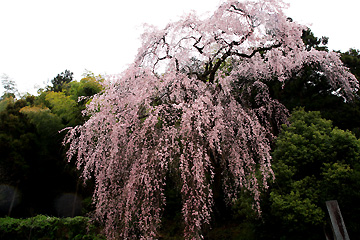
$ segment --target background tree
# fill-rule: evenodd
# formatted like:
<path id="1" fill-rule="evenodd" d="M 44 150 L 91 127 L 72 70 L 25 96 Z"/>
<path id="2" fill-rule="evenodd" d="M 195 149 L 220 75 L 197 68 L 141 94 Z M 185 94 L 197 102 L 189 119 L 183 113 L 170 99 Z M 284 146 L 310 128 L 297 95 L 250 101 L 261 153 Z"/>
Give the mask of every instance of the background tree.
<path id="1" fill-rule="evenodd" d="M 79 177 L 74 164 L 68 164 L 65 158 L 64 149 L 61 144 L 64 137 L 64 132 L 58 132 L 65 127 L 83 123 L 81 112 L 87 102 L 91 100 L 91 95 L 101 90 L 99 82 L 100 77 L 88 74 L 80 82 L 74 81 L 63 85 L 64 89 L 60 92 L 44 91 L 38 96 L 26 95 L 17 100 L 12 95 L 0 101 L 0 149 L 1 153 L 0 164 L 0 215 L 6 215 L 11 212 L 11 216 L 26 217 L 36 214 L 43 214 L 61 216 L 71 216 L 82 213 L 77 209 L 65 212 L 61 207 L 72 206 L 75 200 L 74 196 L 87 198 L 92 194 L 91 184 L 85 188 L 79 185 Z M 17 205 L 10 211 L 7 199 L 11 198 L 8 189 L 16 189 L 18 198 Z M 65 202 L 72 196 L 69 204 Z M 77 98 L 84 99 L 79 102 Z"/>
<path id="2" fill-rule="evenodd" d="M 308 28 L 303 30 L 302 37 L 304 43 L 307 50 L 309 51 L 314 48 L 317 50 L 322 51 L 328 51 L 328 49 L 326 45 L 328 44 L 328 37 L 323 36 L 320 38 L 315 37 L 313 32 L 312 32 L 310 28 Z"/>
<path id="3" fill-rule="evenodd" d="M 82 74 L 82 78 L 79 82 L 77 81 L 73 81 L 68 84 L 67 85 L 64 90 L 64 92 L 74 100 L 78 102 L 79 98 L 84 99 L 88 98 L 98 93 L 102 90 L 102 86 L 101 84 L 104 80 L 104 78 L 100 75 L 96 75 L 92 72 L 87 70 Z"/>
<path id="4" fill-rule="evenodd" d="M 51 80 L 52 86 L 50 86 L 49 90 L 56 92 L 61 92 L 65 84 L 66 84 L 72 81 L 73 79 L 73 73 L 68 70 L 65 70 L 65 71 L 59 74 L 53 79 Z"/>
<path id="5" fill-rule="evenodd" d="M 273 167 L 276 179 L 270 192 L 271 210 L 272 216 L 267 220 L 270 225 L 275 223 L 276 227 L 271 227 L 274 240 L 286 236 L 290 239 L 319 239 L 324 237 L 323 229 L 328 219 L 325 201 L 337 199 L 338 201 L 350 235 L 357 236 L 359 229 L 358 225 L 360 209 L 357 205 L 360 199 L 360 163 L 359 159 L 360 153 L 360 142 L 350 131 L 344 131 L 332 126 L 331 121 L 321 118 L 320 112 L 306 112 L 301 109 L 292 113 L 289 126 L 284 125 L 283 129 L 276 141 L 276 145 L 273 154 Z M 278 232 L 273 230 L 278 228 Z"/>
<path id="6" fill-rule="evenodd" d="M 286 120 L 287 110 L 281 103 L 270 97 L 269 87 L 263 82 L 276 81 L 286 84 L 286 80 L 306 64 L 316 64 L 327 79 L 331 87 L 344 97 L 351 98 L 358 84 L 355 78 L 341 63 L 338 54 L 314 49 L 307 50 L 301 38 L 304 27 L 288 19 L 282 11 L 283 1 L 265 1 L 228 2 L 223 4 L 209 18 L 202 20 L 191 14 L 161 30 L 150 28 L 143 34 L 143 42 L 134 64 L 117 78 L 110 79 L 103 94 L 95 96 L 86 109 L 89 121 L 70 130 L 65 143 L 70 143 L 68 159 L 76 158 L 78 167 L 82 169 L 84 179 L 95 176 L 96 186 L 94 196 L 96 207 L 95 216 L 104 221 L 108 238 L 156 238 L 165 206 L 167 183 L 171 180 L 181 197 L 181 207 L 185 238 L 200 239 L 211 221 L 211 216 L 220 213 L 219 209 L 236 201 L 241 190 L 246 191 L 254 200 L 254 208 L 259 211 L 259 200 L 261 188 L 267 188 L 267 180 L 272 177 L 270 149 L 270 141 L 273 135 Z M 231 67 L 222 67 L 229 62 Z"/>
<path id="7" fill-rule="evenodd" d="M 356 77 L 358 80 L 360 76 L 360 57 L 359 50 L 355 49 L 350 49 L 346 52 L 341 54 L 341 59 L 344 63 Z"/>
<path id="8" fill-rule="evenodd" d="M 52 112 L 59 116 L 63 121 L 63 123 L 67 123 L 73 126 L 80 122 L 81 113 L 78 109 L 77 102 L 69 97 L 71 96 L 66 96 L 64 92 L 48 92 L 45 98 L 47 102 L 48 102 Z"/>
<path id="9" fill-rule="evenodd" d="M 56 91 L 50 90 L 54 87 L 48 86 L 46 91 L 41 91 L 35 100 L 35 104 L 41 106 L 48 108 L 55 114 L 62 119 L 62 123 L 66 126 L 75 126 L 79 124 L 83 123 L 84 119 L 81 112 L 85 109 L 86 104 L 91 101 L 91 97 L 95 94 L 100 92 L 102 88 L 101 82 L 103 81 L 103 77 L 101 75 L 95 76 L 95 74 L 89 71 L 87 71 L 83 74 L 83 78 L 79 81 L 70 81 L 66 83 L 64 81 L 61 85 L 61 91 Z"/>
<path id="10" fill-rule="evenodd" d="M 1 176 L 1 186 L 10 186 L 18 191 L 20 197 L 17 206 L 13 207 L 12 216 L 24 217 L 40 213 L 44 214 L 57 215 L 54 205 L 55 199 L 64 192 L 75 192 L 76 182 L 74 175 L 69 166 L 67 166 L 61 151 L 61 140 L 64 136 L 57 132 L 64 127 L 61 122 L 60 118 L 54 114 L 48 109 L 32 105 L 32 98 L 28 97 L 8 103 L 5 109 L 0 112 L 0 148 L 1 152 L 0 167 L 3 171 L 4 175 Z M 0 215 L 9 214 L 9 211 L 0 211 Z"/>
<path id="11" fill-rule="evenodd" d="M 26 106 L 26 102 L 24 100 L 16 101 L 12 98 L 3 100 L 5 107 L 0 113 L 0 132 L 1 166 L 6 174 L 2 176 L 3 179 L 2 184 L 6 183 L 16 185 L 16 179 L 20 179 L 24 176 L 27 176 L 29 164 L 24 159 L 24 155 L 33 156 L 31 149 L 36 141 L 34 134 L 32 134 L 32 127 L 19 112 L 22 107 Z"/>
<path id="12" fill-rule="evenodd" d="M 15 81 L 8 76 L 7 74 L 3 74 L 1 77 L 1 82 L 4 89 L 4 93 L 2 97 L 1 96 L 0 100 L 10 97 L 11 97 L 15 98 L 18 93 L 18 92 Z"/>

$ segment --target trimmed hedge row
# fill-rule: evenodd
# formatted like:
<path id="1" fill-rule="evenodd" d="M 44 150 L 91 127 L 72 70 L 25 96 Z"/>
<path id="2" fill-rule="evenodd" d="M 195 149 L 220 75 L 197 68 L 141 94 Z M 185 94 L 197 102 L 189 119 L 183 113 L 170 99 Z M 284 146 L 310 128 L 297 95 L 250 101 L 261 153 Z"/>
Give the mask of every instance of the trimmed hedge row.
<path id="1" fill-rule="evenodd" d="M 92 239 L 101 240 L 106 239 L 103 235 L 99 234 L 99 228 L 89 222 L 89 218 L 79 216 L 72 218 L 64 218 L 50 217 L 42 215 L 39 215 L 35 217 L 24 219 L 17 219 L 8 217 L 4 218 L 0 218 L 0 239 L 5 240 L 5 239 L 18 240 L 28 239 L 35 240 L 65 239 L 84 240 L 94 240 Z"/>

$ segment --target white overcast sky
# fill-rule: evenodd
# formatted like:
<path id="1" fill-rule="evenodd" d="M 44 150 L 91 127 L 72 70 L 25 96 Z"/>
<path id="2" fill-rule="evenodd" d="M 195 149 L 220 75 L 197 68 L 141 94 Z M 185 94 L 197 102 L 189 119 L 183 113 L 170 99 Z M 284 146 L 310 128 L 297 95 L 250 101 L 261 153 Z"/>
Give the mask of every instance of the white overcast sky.
<path id="1" fill-rule="evenodd" d="M 116 74 L 122 71 L 132 62 L 140 44 L 139 37 L 142 31 L 142 24 L 146 23 L 162 27 L 171 20 L 176 21 L 181 16 L 193 10 L 200 14 L 215 10 L 222 0 L 183 0 L 179 1 L 165 0 L 96 0 L 0 0 L 0 76 L 5 73 L 16 82 L 18 88 L 21 93 L 29 92 L 35 94 L 37 89 L 44 86 L 58 74 L 67 69 L 73 72 L 76 80 L 80 80 L 82 74 L 86 69 L 98 74 Z M 291 4 L 287 12 L 288 16 L 299 22 L 310 26 L 317 37 L 325 36 L 329 37 L 329 49 L 346 51 L 350 48 L 360 49 L 359 33 L 359 20 L 360 0 L 352 0 L 331 1 L 327 0 L 284 0 Z M 3 90 L 0 86 L 0 96 Z"/>

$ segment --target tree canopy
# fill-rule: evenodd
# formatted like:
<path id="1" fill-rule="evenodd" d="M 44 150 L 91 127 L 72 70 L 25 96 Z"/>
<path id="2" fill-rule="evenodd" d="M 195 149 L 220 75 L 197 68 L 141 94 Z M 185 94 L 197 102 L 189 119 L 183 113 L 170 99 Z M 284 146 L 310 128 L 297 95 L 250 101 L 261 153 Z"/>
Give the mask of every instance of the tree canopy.
<path id="1" fill-rule="evenodd" d="M 94 97 L 85 110 L 89 119 L 83 124 L 69 130 L 64 143 L 69 143 L 68 159 L 76 158 L 85 179 L 94 176 L 96 183 L 94 198 L 96 206 L 95 216 L 105 221 L 108 238 L 132 238 L 151 239 L 157 236 L 166 200 L 165 189 L 170 178 L 181 195 L 185 239 L 200 239 L 208 226 L 217 204 L 222 201 L 229 205 L 236 201 L 239 191 L 246 189 L 254 200 L 254 207 L 259 212 L 260 191 L 268 187 L 268 180 L 272 178 L 270 147 L 274 132 L 279 131 L 281 124 L 287 122 L 288 111 L 278 100 L 271 98 L 267 82 L 275 81 L 285 85 L 288 79 L 301 70 L 304 65 L 316 64 L 320 73 L 325 76 L 331 88 L 344 98 L 350 99 L 358 88 L 357 80 L 340 61 L 338 54 L 305 47 L 301 37 L 305 27 L 289 19 L 282 11 L 285 5 L 282 1 L 263 0 L 242 2 L 230 1 L 224 3 L 208 18 L 200 19 L 192 13 L 160 30 L 150 26 L 142 36 L 143 42 L 135 61 L 125 72 L 108 80 L 103 93 Z"/>

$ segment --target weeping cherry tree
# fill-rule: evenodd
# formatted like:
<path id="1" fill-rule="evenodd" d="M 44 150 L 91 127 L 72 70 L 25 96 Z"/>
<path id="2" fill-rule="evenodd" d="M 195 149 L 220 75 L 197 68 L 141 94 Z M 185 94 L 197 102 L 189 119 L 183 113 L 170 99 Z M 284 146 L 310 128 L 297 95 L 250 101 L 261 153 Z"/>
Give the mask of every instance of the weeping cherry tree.
<path id="1" fill-rule="evenodd" d="M 170 178 L 175 182 L 182 198 L 182 211 L 185 239 L 203 239 L 204 228 L 210 225 L 213 214 L 215 183 L 220 181 L 224 202 L 230 206 L 238 198 L 240 190 L 246 189 L 254 199 L 254 210 L 260 212 L 260 192 L 267 188 L 267 182 L 274 178 L 271 167 L 270 144 L 281 124 L 286 123 L 289 111 L 280 103 L 271 97 L 266 82 L 278 81 L 284 85 L 293 75 L 300 74 L 304 64 L 315 64 L 326 77 L 336 93 L 349 100 L 358 86 L 356 79 L 342 64 L 337 53 L 306 49 L 301 39 L 305 27 L 287 18 L 283 11 L 287 4 L 279 0 L 226 1 L 208 18 L 200 19 L 194 14 L 190 14 L 160 30 L 149 25 L 142 36 L 142 45 L 133 64 L 121 74 L 108 78 L 103 92 L 95 96 L 84 112 L 89 118 L 84 124 L 70 129 L 63 144 L 69 144 L 68 160 L 76 158 L 78 166 L 82 171 L 84 179 L 95 178 L 96 185 L 94 194 L 95 216 L 104 222 L 108 238 L 129 239 L 151 239 L 157 237 L 166 203 L 165 188 Z"/>

